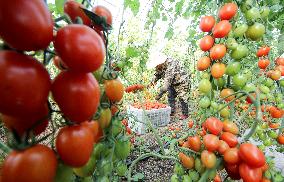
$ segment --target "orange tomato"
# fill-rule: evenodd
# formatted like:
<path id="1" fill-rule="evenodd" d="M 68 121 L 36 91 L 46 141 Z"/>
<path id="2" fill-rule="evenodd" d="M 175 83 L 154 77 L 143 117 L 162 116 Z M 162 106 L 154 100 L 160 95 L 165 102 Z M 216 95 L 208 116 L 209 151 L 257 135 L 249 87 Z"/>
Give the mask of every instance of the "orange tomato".
<path id="1" fill-rule="evenodd" d="M 211 68 L 211 72 L 212 76 L 216 79 L 221 78 L 224 74 L 226 69 L 226 65 L 222 63 L 214 63 L 212 67 Z"/>
<path id="2" fill-rule="evenodd" d="M 225 56 L 226 52 L 226 46 L 222 44 L 217 44 L 213 46 L 210 50 L 210 55 L 211 59 L 215 60 L 219 60 L 221 59 Z"/>
<path id="3" fill-rule="evenodd" d="M 179 158 L 183 166 L 188 169 L 192 169 L 194 167 L 194 163 L 195 161 L 193 157 L 185 155 L 184 153 L 180 152 L 179 154 Z"/>
<path id="4" fill-rule="evenodd" d="M 113 79 L 115 80 L 106 80 L 104 83 L 105 92 L 107 96 L 111 102 L 117 102 L 121 100 L 123 96 L 124 92 L 124 87 L 122 83 L 117 79 Z"/>
<path id="5" fill-rule="evenodd" d="M 203 71 L 209 68 L 211 63 L 211 61 L 209 57 L 205 56 L 205 57 L 200 58 L 197 63 L 197 68 L 199 71 Z"/>

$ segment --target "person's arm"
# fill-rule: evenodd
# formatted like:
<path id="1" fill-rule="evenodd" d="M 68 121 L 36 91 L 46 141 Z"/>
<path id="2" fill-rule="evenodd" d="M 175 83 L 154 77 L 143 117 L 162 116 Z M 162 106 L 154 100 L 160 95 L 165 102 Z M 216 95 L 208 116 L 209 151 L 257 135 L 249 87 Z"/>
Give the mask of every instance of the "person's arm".
<path id="1" fill-rule="evenodd" d="M 173 76 L 171 67 L 168 67 L 166 71 L 165 70 L 165 75 L 164 84 L 161 88 L 159 93 L 156 98 L 156 100 L 159 100 L 167 91 L 172 82 L 174 75 Z"/>

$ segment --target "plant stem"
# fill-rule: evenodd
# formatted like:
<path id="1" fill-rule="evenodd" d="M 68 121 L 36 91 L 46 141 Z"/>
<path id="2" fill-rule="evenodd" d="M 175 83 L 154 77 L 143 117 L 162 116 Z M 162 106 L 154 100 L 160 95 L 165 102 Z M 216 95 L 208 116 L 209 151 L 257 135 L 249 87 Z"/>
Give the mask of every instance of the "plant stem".
<path id="1" fill-rule="evenodd" d="M 217 161 L 214 167 L 210 169 L 206 169 L 206 170 L 201 177 L 198 182 L 206 182 L 208 179 L 208 175 L 209 177 L 210 172 L 215 170 L 219 167 L 222 162 L 222 159 L 217 159 Z"/>
<path id="2" fill-rule="evenodd" d="M 0 142 L 0 149 L 6 154 L 10 153 L 11 151 L 11 149 L 5 144 L 1 141 Z"/>

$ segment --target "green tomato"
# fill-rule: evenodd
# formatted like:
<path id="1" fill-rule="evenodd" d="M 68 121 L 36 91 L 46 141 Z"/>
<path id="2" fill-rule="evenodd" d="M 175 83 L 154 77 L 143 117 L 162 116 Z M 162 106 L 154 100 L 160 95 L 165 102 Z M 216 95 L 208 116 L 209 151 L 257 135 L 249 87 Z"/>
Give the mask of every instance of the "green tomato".
<path id="1" fill-rule="evenodd" d="M 250 80 L 251 79 L 253 74 L 252 73 L 250 70 L 246 70 L 245 69 L 244 74 L 247 78 L 247 80 Z"/>
<path id="2" fill-rule="evenodd" d="M 258 133 L 258 136 L 260 140 L 264 141 L 265 140 L 267 136 L 263 133 Z"/>
<path id="3" fill-rule="evenodd" d="M 101 159 L 97 164 L 98 164 L 97 168 L 99 172 L 100 176 L 106 176 L 112 173 L 113 168 L 112 163 L 111 161 L 105 159 Z"/>
<path id="4" fill-rule="evenodd" d="M 254 84 L 250 83 L 249 83 L 245 85 L 243 89 L 244 91 L 249 92 L 256 91 L 256 88 Z"/>
<path id="5" fill-rule="evenodd" d="M 125 176 L 127 171 L 127 165 L 125 163 L 121 162 L 119 162 L 116 168 L 116 172 L 118 175 L 119 176 Z"/>
<path id="6" fill-rule="evenodd" d="M 266 172 L 265 170 L 264 176 L 268 179 L 270 180 L 272 177 L 271 173 L 268 169 Z"/>
<path id="7" fill-rule="evenodd" d="M 193 180 L 191 181 L 195 181 L 194 182 L 199 180 L 199 173 L 194 170 L 190 170 L 188 176 L 189 174 L 189 177 Z M 200 174 L 202 174 L 204 172 L 205 168 L 203 165 L 203 169 L 202 167 Z"/>
<path id="8" fill-rule="evenodd" d="M 225 81 L 223 77 L 222 77 L 218 79 L 214 79 L 214 84 L 219 88 L 223 88 L 225 84 Z"/>
<path id="9" fill-rule="evenodd" d="M 233 38 L 228 38 L 226 42 L 226 47 L 227 45 L 228 49 L 232 50 L 236 49 L 238 45 L 237 41 Z"/>
<path id="10" fill-rule="evenodd" d="M 265 6 L 263 7 L 262 8 L 260 12 L 261 16 L 261 18 L 265 18 L 268 17 L 268 16 L 270 12 L 270 11 L 269 7 Z"/>
<path id="11" fill-rule="evenodd" d="M 244 45 L 238 45 L 236 49 L 234 49 L 231 53 L 231 57 L 236 60 L 242 59 L 243 58 L 247 56 L 248 54 L 248 48 Z"/>
<path id="12" fill-rule="evenodd" d="M 263 134 L 263 130 L 261 126 L 258 125 L 256 129 L 256 133 L 259 134 Z"/>
<path id="13" fill-rule="evenodd" d="M 264 86 L 265 85 L 268 87 L 272 87 L 270 86 L 274 85 L 274 81 L 270 78 L 266 78 L 264 82 Z"/>
<path id="14" fill-rule="evenodd" d="M 244 35 L 248 28 L 248 25 L 246 24 L 242 24 L 238 26 L 237 25 L 237 29 L 236 27 L 234 31 L 234 36 L 237 37 L 242 37 Z"/>
<path id="15" fill-rule="evenodd" d="M 200 82 L 198 87 L 200 92 L 205 93 L 205 94 L 211 92 L 212 88 L 211 82 L 210 81 L 206 79 L 202 79 Z"/>
<path id="16" fill-rule="evenodd" d="M 262 151 L 264 151 L 266 147 L 265 145 L 259 145 L 258 148 Z"/>
<path id="17" fill-rule="evenodd" d="M 201 174 L 202 173 L 205 171 L 205 167 L 202 163 L 200 158 L 197 157 L 195 160 L 195 164 L 194 167 L 195 165 L 195 170 Z"/>
<path id="18" fill-rule="evenodd" d="M 210 77 L 210 74 L 207 72 L 203 72 L 201 77 L 204 79 L 208 79 L 209 81 Z"/>
<path id="19" fill-rule="evenodd" d="M 192 182 L 191 178 L 189 178 L 191 177 L 187 175 L 183 175 L 182 180 L 182 182 Z"/>
<path id="20" fill-rule="evenodd" d="M 233 78 L 233 84 L 241 88 L 245 86 L 247 81 L 247 80 L 246 76 L 245 76 L 241 74 L 236 74 L 238 75 L 234 75 Z"/>
<path id="21" fill-rule="evenodd" d="M 249 10 L 253 7 L 253 0 L 246 0 L 246 1 L 242 3 L 241 7 L 241 11 L 243 12 L 247 12 Z"/>
<path id="22" fill-rule="evenodd" d="M 230 76 L 236 75 L 238 72 L 239 74 L 239 72 L 241 68 L 241 63 L 239 62 L 233 61 L 235 62 L 231 62 L 227 65 L 226 70 L 226 74 Z"/>
<path id="23" fill-rule="evenodd" d="M 272 143 L 271 139 L 268 138 L 264 140 L 263 143 L 265 146 L 271 146 L 272 144 Z"/>
<path id="24" fill-rule="evenodd" d="M 200 107 L 202 108 L 206 108 L 210 106 L 210 102 L 211 103 L 209 98 L 205 96 L 206 97 L 201 98 L 199 102 Z"/>
<path id="25" fill-rule="evenodd" d="M 110 182 L 109 178 L 105 176 L 101 176 L 103 177 L 99 177 L 97 180 L 97 182 Z"/>
<path id="26" fill-rule="evenodd" d="M 224 107 L 226 108 L 223 108 L 220 112 L 221 117 L 225 118 L 229 118 L 230 114 L 230 111 L 228 107 Z M 225 105 L 220 105 L 219 108 L 220 109 Z"/>
<path id="27" fill-rule="evenodd" d="M 179 179 L 177 174 L 173 174 L 175 175 L 172 175 L 170 181 L 173 182 L 179 182 Z"/>
<path id="28" fill-rule="evenodd" d="M 213 180 L 217 173 L 216 170 L 210 170 L 208 177 L 209 180 Z"/>
<path id="29" fill-rule="evenodd" d="M 95 156 L 95 151 L 94 149 L 90 158 L 87 163 L 83 166 L 79 168 L 73 168 L 74 173 L 78 176 L 82 177 L 86 177 L 90 176 L 94 173 L 96 166 L 96 162 L 97 160 Z"/>
<path id="30" fill-rule="evenodd" d="M 111 123 L 111 131 L 113 136 L 115 137 L 122 131 L 123 127 L 122 123 L 120 123 L 122 122 L 116 119 L 114 119 Z"/>
<path id="31" fill-rule="evenodd" d="M 276 132 L 272 130 L 271 129 L 268 133 L 268 136 L 274 139 L 276 139 L 278 136 L 277 132 Z"/>
<path id="32" fill-rule="evenodd" d="M 246 19 L 249 21 L 255 21 L 261 19 L 261 15 L 259 10 L 257 8 L 253 7 L 252 8 L 248 10 L 245 14 Z"/>
<path id="33" fill-rule="evenodd" d="M 255 41 L 261 39 L 265 32 L 265 26 L 263 24 L 255 22 L 251 27 L 250 25 L 246 33 L 246 36 L 250 39 Z"/>
<path id="34" fill-rule="evenodd" d="M 261 85 L 260 87 L 260 91 L 265 94 L 268 94 L 270 91 L 269 87 L 265 86 L 266 85 Z"/>
<path id="35" fill-rule="evenodd" d="M 86 177 L 82 179 L 82 182 L 93 182 L 93 181 L 92 177 Z"/>
<path id="36" fill-rule="evenodd" d="M 99 69 L 94 72 L 93 73 L 94 76 L 99 83 L 103 83 L 102 74 L 103 74 L 104 66 L 101 66 Z"/>
<path id="37" fill-rule="evenodd" d="M 106 145 L 100 142 L 100 143 L 95 144 L 94 146 L 93 153 L 96 159 L 99 159 L 100 158 L 102 153 L 106 150 Z"/>
<path id="38" fill-rule="evenodd" d="M 122 69 L 125 65 L 125 62 L 121 61 L 118 61 L 116 64 L 117 67 Z"/>
<path id="39" fill-rule="evenodd" d="M 279 81 L 280 86 L 283 87 L 284 87 L 284 79 L 283 79 Z"/>
<path id="40" fill-rule="evenodd" d="M 267 98 L 266 94 L 260 93 L 259 97 L 260 95 L 260 100 L 262 100 L 262 101 L 267 99 Z"/>
<path id="41" fill-rule="evenodd" d="M 275 101 L 279 103 L 282 103 L 283 101 L 283 95 L 280 93 L 278 93 L 275 98 Z"/>
<path id="42" fill-rule="evenodd" d="M 56 175 L 54 180 L 55 182 L 72 181 L 73 177 L 74 177 L 73 173 L 72 168 L 60 162 L 57 167 Z"/>
<path id="43" fill-rule="evenodd" d="M 116 157 L 120 159 L 125 159 L 129 156 L 131 148 L 131 144 L 129 140 L 127 139 L 128 140 L 124 139 L 126 140 L 118 140 L 115 144 L 115 151 L 114 149 Z"/>
<path id="44" fill-rule="evenodd" d="M 174 173 L 176 173 L 178 175 L 184 175 L 185 172 L 183 167 L 180 163 L 176 163 L 174 167 Z"/>
<path id="45" fill-rule="evenodd" d="M 219 107 L 217 102 L 213 101 L 211 101 L 211 107 L 215 110 L 219 109 L 217 108 Z"/>
<path id="46" fill-rule="evenodd" d="M 262 129 L 267 129 L 268 128 L 268 124 L 267 123 L 263 123 L 261 126 Z"/>
<path id="47" fill-rule="evenodd" d="M 283 182 L 283 178 L 281 174 L 276 174 L 274 178 L 274 181 L 272 182 Z"/>
<path id="48" fill-rule="evenodd" d="M 284 109 L 284 103 L 281 103 L 277 104 L 277 107 L 281 109 Z"/>

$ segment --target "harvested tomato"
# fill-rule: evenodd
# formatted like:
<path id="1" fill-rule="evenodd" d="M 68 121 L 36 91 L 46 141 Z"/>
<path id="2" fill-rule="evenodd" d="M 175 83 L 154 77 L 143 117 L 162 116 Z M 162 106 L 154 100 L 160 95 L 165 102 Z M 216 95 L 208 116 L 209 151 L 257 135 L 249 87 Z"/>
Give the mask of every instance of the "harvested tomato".
<path id="1" fill-rule="evenodd" d="M 214 153 L 206 150 L 203 150 L 201 154 L 201 160 L 205 167 L 211 169 L 209 168 L 213 168 L 215 166 L 216 162 L 216 157 Z"/>
<path id="2" fill-rule="evenodd" d="M 106 80 L 104 84 L 105 92 L 107 96 L 111 102 L 118 102 L 122 99 L 124 92 L 124 87 L 122 83 L 117 79 L 113 80 Z"/>
<path id="3" fill-rule="evenodd" d="M 256 54 L 258 57 L 267 56 L 268 55 L 270 51 L 270 47 L 268 46 L 264 46 L 260 48 L 259 48 Z"/>
<path id="4" fill-rule="evenodd" d="M 222 59 L 224 57 L 226 53 L 226 49 L 225 45 L 221 44 L 217 44 L 213 46 L 210 50 L 210 55 L 211 59 L 216 60 Z"/>
<path id="5" fill-rule="evenodd" d="M 0 51 L 0 76 L 1 80 L 0 89 L 0 111 L 1 113 L 13 116 L 20 116 L 29 115 L 37 110 L 42 107 L 47 101 L 48 94 L 51 86 L 51 81 L 48 73 L 44 66 L 32 57 L 12 51 Z"/>
<path id="6" fill-rule="evenodd" d="M 239 172 L 239 166 L 236 164 L 230 164 L 226 163 L 225 166 L 226 172 L 227 172 L 229 177 L 234 180 L 238 180 L 241 179 Z"/>
<path id="7" fill-rule="evenodd" d="M 199 136 L 194 136 L 192 137 L 188 137 L 188 140 L 189 148 L 197 152 L 200 150 L 201 146 L 201 141 Z"/>
<path id="8" fill-rule="evenodd" d="M 211 63 L 211 62 L 210 58 L 205 56 L 205 57 L 200 58 L 197 63 L 197 68 L 199 71 L 203 71 L 209 68 Z"/>
<path id="9" fill-rule="evenodd" d="M 85 126 L 79 125 L 76 125 L 72 126 L 67 126 L 60 129 L 58 134 L 56 138 L 56 149 L 60 157 L 64 163 L 70 166 L 75 167 L 80 167 L 85 165 L 88 161 L 92 153 L 94 142 L 94 135 L 91 131 L 90 129 Z"/>
<path id="10" fill-rule="evenodd" d="M 233 164 L 238 164 L 240 160 L 239 154 L 238 153 L 238 149 L 236 148 L 229 148 L 224 154 L 224 160 L 226 163 Z"/>
<path id="11" fill-rule="evenodd" d="M 56 173 L 57 165 L 57 161 L 55 153 L 51 149 L 46 146 L 38 144 L 31 147 L 21 151 L 12 151 L 6 158 L 3 164 L 2 169 L 2 176 L 1 180 L 4 182 L 29 182 L 33 181 L 42 182 L 50 182 L 54 180 Z"/>
<path id="12" fill-rule="evenodd" d="M 219 144 L 218 151 L 219 154 L 224 154 L 226 151 L 227 150 L 230 148 L 228 144 L 224 141 L 223 140 L 219 140 Z"/>
<path id="13" fill-rule="evenodd" d="M 98 5 L 99 6 L 95 6 L 92 10 L 95 14 L 99 16 L 104 18 L 107 24 L 111 26 L 112 24 L 112 15 L 111 13 L 106 7 Z M 95 28 L 101 31 L 104 29 L 101 27 L 99 27 L 95 25 Z"/>
<path id="14" fill-rule="evenodd" d="M 229 132 L 235 135 L 239 134 L 239 130 L 237 125 L 233 122 L 226 120 L 223 122 L 223 127 L 224 125 L 223 129 L 225 132 Z"/>
<path id="15" fill-rule="evenodd" d="M 44 49 L 49 45 L 53 38 L 53 24 L 54 24 L 51 13 L 49 11 L 44 1 L 34 1 L 19 0 L 15 1 L 0 1 L 0 25 L 1 23 L 0 32 L 0 36 L 9 46 L 18 50 L 27 51 L 35 51 L 39 50 Z"/>
<path id="16" fill-rule="evenodd" d="M 100 68 L 104 60 L 105 56 L 105 46 L 103 41 L 99 35 L 94 31 L 90 28 L 84 25 L 72 24 L 59 29 L 55 38 L 54 45 L 56 51 L 68 68 L 73 71 L 80 72 L 92 72 Z"/>
<path id="17" fill-rule="evenodd" d="M 260 182 L 262 178 L 262 172 L 261 168 L 255 168 L 251 167 L 247 164 L 245 163 L 243 163 L 239 165 L 239 173 L 242 178 L 244 182 Z"/>
<path id="18" fill-rule="evenodd" d="M 77 17 L 80 17 L 82 20 L 83 24 L 90 26 L 91 24 L 91 19 L 86 15 L 82 9 L 82 8 L 86 8 L 83 5 L 73 0 L 67 0 L 64 5 L 64 12 L 70 17 L 73 22 L 75 22 Z"/>
<path id="19" fill-rule="evenodd" d="M 208 35 L 207 35 L 201 39 L 199 45 L 202 51 L 209 51 L 212 47 L 214 44 L 214 38 L 212 36 Z"/>
<path id="20" fill-rule="evenodd" d="M 205 122 L 206 122 L 205 126 L 206 124 L 206 128 L 210 131 L 209 132 L 215 135 L 219 135 L 223 128 L 223 124 L 219 119 L 214 117 L 212 117 L 208 118 Z"/>
<path id="21" fill-rule="evenodd" d="M 237 12 L 238 8 L 238 6 L 234 3 L 226 3 L 224 6 L 223 5 L 219 11 L 219 18 L 222 20 L 229 20 L 234 17 Z"/>
<path id="22" fill-rule="evenodd" d="M 213 78 L 217 79 L 220 78 L 225 74 L 226 68 L 225 64 L 221 63 L 214 63 L 211 68 L 211 73 L 213 77 Z"/>
<path id="23" fill-rule="evenodd" d="M 203 32 L 210 32 L 215 24 L 215 18 L 212 16 L 205 16 L 203 17 L 202 17 L 200 22 L 199 27 Z"/>
<path id="24" fill-rule="evenodd" d="M 98 83 L 94 77 L 91 73 L 75 73 L 67 71 L 63 71 L 56 77 L 52 85 L 52 92 L 54 100 L 56 101 L 63 114 L 72 121 L 77 122 L 82 122 L 91 119 L 96 112 L 99 104 L 100 94 L 100 89 Z"/>
<path id="25" fill-rule="evenodd" d="M 233 134 L 228 132 L 224 132 L 220 137 L 220 139 L 224 141 L 231 147 L 235 147 L 238 143 L 238 141 L 237 137 Z"/>
<path id="26" fill-rule="evenodd" d="M 269 66 L 270 62 L 268 59 L 260 59 L 258 62 L 258 67 L 261 69 L 265 69 Z"/>
<path id="27" fill-rule="evenodd" d="M 228 20 L 223 20 L 221 21 L 214 26 L 213 31 L 213 36 L 216 38 L 222 38 L 228 35 L 232 27 L 232 26 Z"/>
<path id="28" fill-rule="evenodd" d="M 264 165 L 265 165 L 265 157 L 262 151 L 256 146 L 250 143 L 244 143 L 240 145 L 239 150 L 239 155 L 240 157 L 244 162 L 252 167 L 256 168 L 261 167 Z"/>
<path id="29" fill-rule="evenodd" d="M 210 134 L 206 134 L 203 138 L 203 142 L 206 149 L 209 151 L 213 152 L 217 150 L 219 146 L 219 140 L 217 136 L 215 135 Z"/>
<path id="30" fill-rule="evenodd" d="M 180 151 L 179 155 L 178 155 L 182 165 L 186 168 L 188 169 L 192 169 L 194 167 L 194 163 L 195 161 L 193 157 L 192 156 L 188 156 L 181 152 Z"/>

